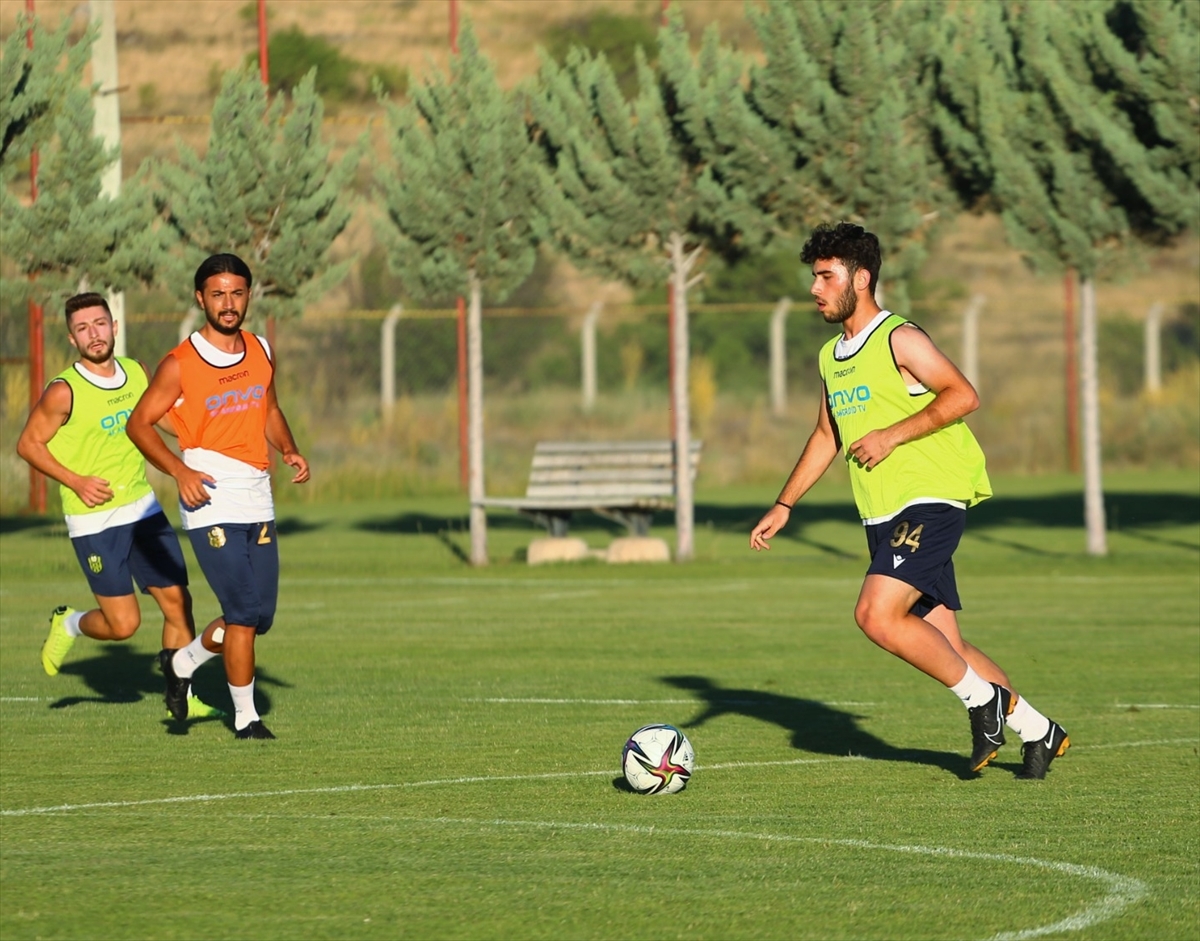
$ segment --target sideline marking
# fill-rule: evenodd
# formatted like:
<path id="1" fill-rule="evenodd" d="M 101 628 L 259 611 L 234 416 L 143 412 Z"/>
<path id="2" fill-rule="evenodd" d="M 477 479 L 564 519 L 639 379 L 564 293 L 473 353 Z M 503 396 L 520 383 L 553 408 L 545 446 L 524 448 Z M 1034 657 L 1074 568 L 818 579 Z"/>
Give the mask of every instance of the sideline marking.
<path id="1" fill-rule="evenodd" d="M 433 823 L 554 829 L 756 840 L 767 842 L 831 845 L 868 850 L 877 850 L 918 855 L 1008 863 L 1048 870 L 1089 879 L 1101 883 L 1108 891 L 1100 900 L 1057 922 L 1015 932 L 1003 932 L 994 936 L 990 941 L 1022 941 L 1064 931 L 1078 931 L 1114 917 L 1127 907 L 1149 894 L 1149 887 L 1141 880 L 1109 872 L 1097 867 L 1018 856 L 961 850 L 944 847 L 885 844 L 853 839 L 834 839 L 736 831 L 649 827 L 640 825 L 511 820 L 503 819 L 484 820 L 439 817 L 428 820 Z"/>
<path id="2" fill-rule="evenodd" d="M 1116 703 L 1112 708 L 1131 709 L 1182 709 L 1195 710 L 1200 709 L 1200 705 L 1193 704 L 1135 703 Z"/>
<path id="3" fill-rule="evenodd" d="M 677 704 L 689 704 L 699 706 L 708 704 L 739 705 L 765 704 L 772 694 L 764 693 L 761 699 L 727 699 L 711 700 L 683 699 L 616 699 L 558 698 L 508 698 L 504 697 L 484 698 L 463 698 L 461 702 L 501 704 L 577 704 L 622 705 Z M 876 702 L 854 701 L 829 701 L 819 703 L 826 706 L 875 706 Z"/>
<path id="4" fill-rule="evenodd" d="M 171 804 L 212 802 L 236 799 L 378 791 L 476 783 L 530 781 L 602 776 L 620 776 L 619 767 L 600 770 L 508 775 L 481 775 L 408 782 L 346 785 L 266 791 L 202 794 L 132 800 L 96 802 L 0 810 L 0 817 L 16 817 L 70 812 L 79 810 L 112 809 Z M 823 758 L 808 758 L 746 762 L 736 761 L 696 766 L 696 771 L 708 771 L 762 767 L 784 767 L 873 760 L 864 756 L 848 755 Z M 1199 738 L 1073 746 L 1071 750 L 1197 743 Z"/>
<path id="5" fill-rule="evenodd" d="M 1073 747 L 1082 747 L 1090 749 L 1103 749 L 1181 744 L 1194 744 L 1200 740 L 1194 737 L 1184 738 L 1157 740 L 1150 740 L 1133 742 L 1111 743 L 1093 744 Z"/>
<path id="6" fill-rule="evenodd" d="M 0 701 L 5 702 L 29 702 L 52 701 L 48 698 L 36 697 L 5 696 L 0 697 Z"/>

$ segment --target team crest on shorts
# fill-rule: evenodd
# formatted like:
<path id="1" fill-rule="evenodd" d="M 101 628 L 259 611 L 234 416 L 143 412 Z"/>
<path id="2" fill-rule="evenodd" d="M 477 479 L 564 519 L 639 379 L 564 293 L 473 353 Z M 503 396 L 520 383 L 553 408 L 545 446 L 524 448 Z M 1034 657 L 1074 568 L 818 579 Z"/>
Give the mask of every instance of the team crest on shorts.
<path id="1" fill-rule="evenodd" d="M 226 535 L 224 529 L 218 525 L 208 531 L 208 539 L 211 546 L 216 549 L 223 547 L 226 543 Z"/>
<path id="2" fill-rule="evenodd" d="M 101 555 L 96 554 L 89 555 L 87 560 L 90 570 L 95 574 L 101 573 L 103 566 Z"/>

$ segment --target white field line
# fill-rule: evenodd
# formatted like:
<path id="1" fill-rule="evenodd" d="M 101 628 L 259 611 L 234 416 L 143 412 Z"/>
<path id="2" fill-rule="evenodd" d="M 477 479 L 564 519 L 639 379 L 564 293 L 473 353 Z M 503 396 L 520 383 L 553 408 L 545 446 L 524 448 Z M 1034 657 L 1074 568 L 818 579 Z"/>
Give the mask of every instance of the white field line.
<path id="1" fill-rule="evenodd" d="M 765 701 L 761 699 L 728 699 L 712 700 L 680 699 L 634 699 L 538 698 L 534 697 L 524 698 L 492 697 L 494 698 L 463 698 L 460 702 L 499 704 L 549 704 L 622 705 L 689 704 L 699 706 L 711 703 L 724 705 L 742 705 L 761 704 Z M 878 703 L 855 701 L 831 701 L 820 703 L 827 706 L 874 706 Z"/>
<path id="2" fill-rule="evenodd" d="M 1113 708 L 1132 709 L 1177 709 L 1196 710 L 1200 709 L 1200 705 L 1194 704 L 1138 703 L 1116 703 Z"/>
<path id="3" fill-rule="evenodd" d="M 1130 742 L 1093 744 L 1081 746 L 1072 746 L 1071 750 L 1081 747 L 1089 749 L 1103 749 L 1153 746 L 1183 744 L 1194 744 L 1200 740 L 1192 736 L 1192 738 L 1184 738 Z"/>
<path id="4" fill-rule="evenodd" d="M 532 774 L 466 776 L 419 781 L 372 784 L 356 784 L 280 790 L 188 795 L 132 800 L 95 802 L 0 810 L 0 817 L 17 817 L 102 809 L 116 809 L 146 806 L 212 802 L 237 799 L 395 790 L 451 785 L 565 779 L 611 775 L 616 776 L 621 772 L 616 767 L 600 770 L 538 773 Z M 866 762 L 874 760 L 862 756 L 848 755 L 823 758 L 809 758 L 745 762 L 735 761 L 696 766 L 696 771 L 710 771 L 764 767 L 784 767 L 846 762 Z M 1072 751 L 1119 747 L 1139 747 L 1200 742 L 1200 737 L 1155 741 L 1072 746 Z"/>
<path id="5" fill-rule="evenodd" d="M 652 827 L 622 824 L 584 823 L 495 819 L 487 820 L 449 818 L 441 817 L 428 822 L 482 826 L 554 829 L 687 837 L 751 840 L 766 842 L 821 845 L 939 857 L 997 862 L 1042 869 L 1099 882 L 1107 891 L 1102 898 L 1058 922 L 1014 932 L 1004 932 L 994 936 L 993 941 L 1024 941 L 1050 934 L 1081 930 L 1113 917 L 1148 894 L 1148 886 L 1142 881 L 1095 867 L 1002 854 L 969 851 L 943 847 L 885 844 L 853 839 L 837 839 L 735 831 Z"/>

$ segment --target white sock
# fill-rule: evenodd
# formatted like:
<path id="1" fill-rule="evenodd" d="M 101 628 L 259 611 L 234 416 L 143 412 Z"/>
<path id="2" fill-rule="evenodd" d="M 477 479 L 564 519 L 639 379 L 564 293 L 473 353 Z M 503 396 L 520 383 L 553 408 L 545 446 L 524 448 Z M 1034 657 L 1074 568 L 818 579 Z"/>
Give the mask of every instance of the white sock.
<path id="1" fill-rule="evenodd" d="M 241 730 L 251 723 L 260 719 L 254 703 L 254 679 L 248 685 L 239 687 L 228 684 L 235 709 L 235 717 L 234 724 L 236 730 Z"/>
<path id="2" fill-rule="evenodd" d="M 980 677 L 968 664 L 962 679 L 949 689 L 959 697 L 967 708 L 972 708 L 984 705 L 991 701 L 996 694 L 992 684 Z"/>
<path id="3" fill-rule="evenodd" d="M 184 647 L 177 650 L 172 659 L 172 665 L 176 675 L 182 678 L 192 677 L 198 667 L 209 660 L 219 655 L 206 649 L 202 643 L 202 637 L 197 637 Z"/>
<path id="4" fill-rule="evenodd" d="M 1025 742 L 1041 740 L 1047 735 L 1051 721 L 1029 705 L 1025 697 L 1020 697 L 1012 712 L 1007 716 L 1006 721 L 1009 727 Z"/>
<path id="5" fill-rule="evenodd" d="M 80 625 L 81 620 L 86 612 L 75 611 L 65 617 L 63 621 L 63 625 L 66 632 L 69 636 L 74 637 L 82 636 Z"/>

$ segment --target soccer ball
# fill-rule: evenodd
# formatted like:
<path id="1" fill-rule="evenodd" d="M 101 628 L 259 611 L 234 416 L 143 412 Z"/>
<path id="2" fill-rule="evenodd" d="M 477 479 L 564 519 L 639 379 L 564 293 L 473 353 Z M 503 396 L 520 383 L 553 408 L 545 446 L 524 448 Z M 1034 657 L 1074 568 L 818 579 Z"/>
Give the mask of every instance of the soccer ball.
<path id="1" fill-rule="evenodd" d="M 622 765 L 625 779 L 634 791 L 644 794 L 676 793 L 684 789 L 694 769 L 694 752 L 691 744 L 683 732 L 673 726 L 665 724 L 652 724 L 640 728 L 631 735 L 623 748 Z"/>

